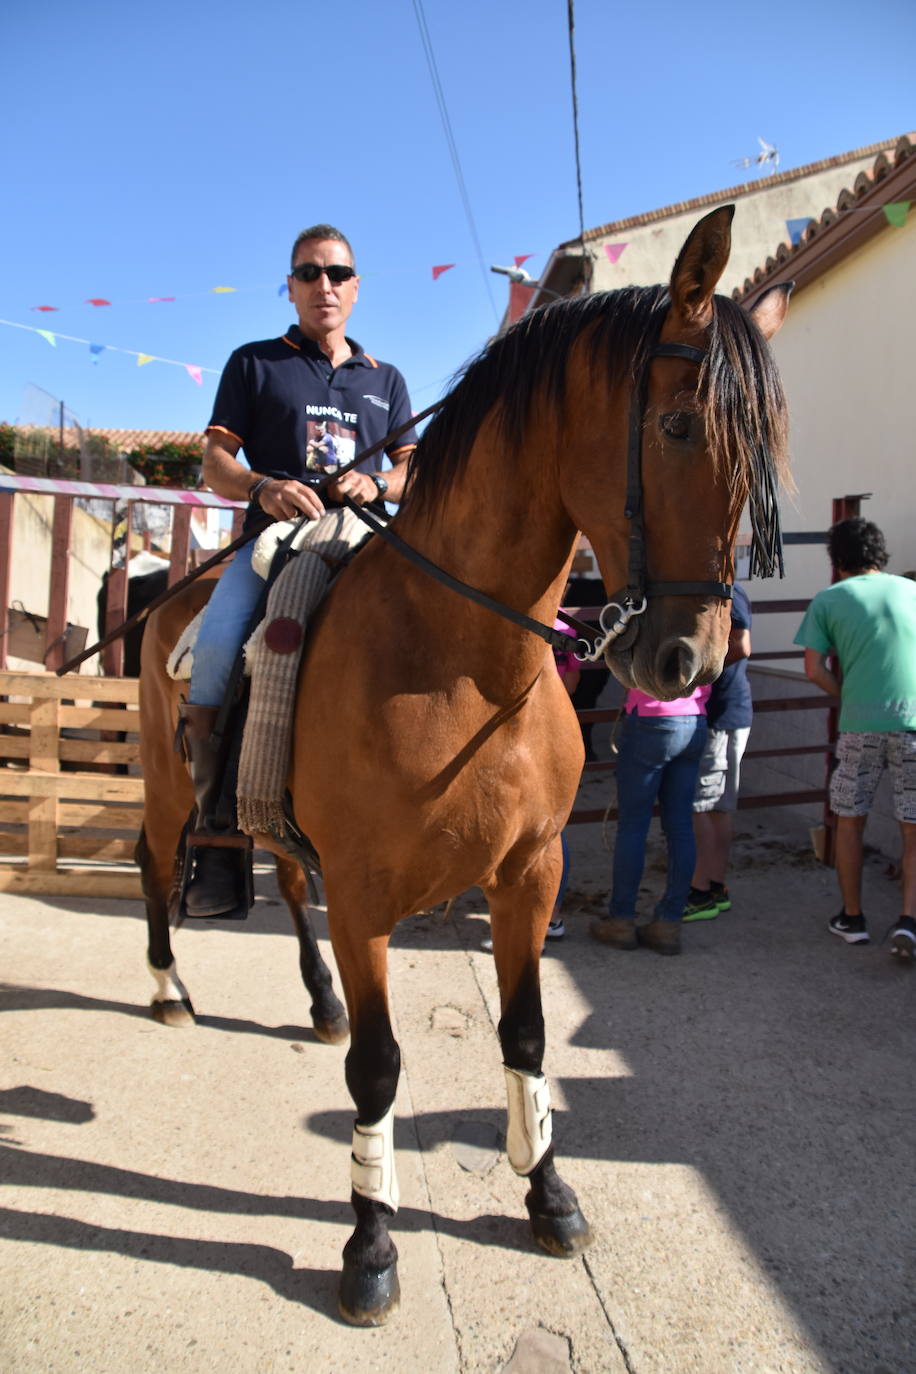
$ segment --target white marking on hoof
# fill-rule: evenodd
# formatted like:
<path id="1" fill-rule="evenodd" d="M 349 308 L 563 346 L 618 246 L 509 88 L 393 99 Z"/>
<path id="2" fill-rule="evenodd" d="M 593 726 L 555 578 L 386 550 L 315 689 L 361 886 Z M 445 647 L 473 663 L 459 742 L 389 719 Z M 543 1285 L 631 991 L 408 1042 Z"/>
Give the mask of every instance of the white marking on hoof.
<path id="1" fill-rule="evenodd" d="M 148 960 L 148 966 L 157 986 L 157 990 L 153 1002 L 190 1002 L 189 994 L 177 974 L 177 969 L 175 961 L 165 970 L 155 968 Z"/>

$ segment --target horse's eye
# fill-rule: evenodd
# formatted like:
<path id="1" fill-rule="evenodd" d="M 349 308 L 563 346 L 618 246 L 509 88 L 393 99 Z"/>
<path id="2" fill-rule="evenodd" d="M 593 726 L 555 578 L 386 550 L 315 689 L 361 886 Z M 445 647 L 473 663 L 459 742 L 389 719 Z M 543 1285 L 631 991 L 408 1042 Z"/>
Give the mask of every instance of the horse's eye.
<path id="1" fill-rule="evenodd" d="M 689 412 L 678 411 L 664 414 L 660 418 L 661 428 L 667 437 L 676 440 L 686 440 L 690 438 L 693 415 Z"/>

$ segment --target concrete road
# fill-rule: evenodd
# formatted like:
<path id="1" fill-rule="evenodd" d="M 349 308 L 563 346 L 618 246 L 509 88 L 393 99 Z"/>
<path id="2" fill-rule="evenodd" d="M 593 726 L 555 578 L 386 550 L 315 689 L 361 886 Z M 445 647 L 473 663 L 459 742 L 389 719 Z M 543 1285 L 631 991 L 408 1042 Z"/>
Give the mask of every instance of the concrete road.
<path id="1" fill-rule="evenodd" d="M 0 896 L 4 978 L 0 1099 L 0 1368 L 109 1374 L 258 1374 L 285 1370 L 660 1374 L 911 1374 L 916 1367 L 913 1158 L 916 1132 L 913 1032 L 916 971 L 897 966 L 885 947 L 848 948 L 824 929 L 836 905 L 834 877 L 808 857 L 807 836 L 779 837 L 743 818 L 747 835 L 736 845 L 733 912 L 685 929 L 683 958 L 608 951 L 588 940 L 587 923 L 607 888 L 609 864 L 597 826 L 571 831 L 574 866 L 567 940 L 549 949 L 542 965 L 558 1158 L 595 1230 L 595 1245 L 578 1261 L 554 1261 L 531 1246 L 520 1181 L 501 1152 L 504 1115 L 494 964 L 477 946 L 487 927 L 476 893 L 461 898 L 447 921 L 436 913 L 404 921 L 393 939 L 390 982 L 404 1065 L 397 1102 L 401 1311 L 383 1330 L 352 1330 L 335 1315 L 338 1257 L 351 1228 L 348 1154 L 352 1109 L 343 1080 L 344 1048 L 319 1045 L 310 1032 L 293 937 L 268 867 L 258 869 L 258 901 L 246 926 L 201 922 L 177 934 L 178 965 L 200 1016 L 197 1028 L 179 1032 L 151 1022 L 140 904 Z M 874 862 L 867 873 L 867 907 L 877 934 L 895 914 L 900 889 Z"/>

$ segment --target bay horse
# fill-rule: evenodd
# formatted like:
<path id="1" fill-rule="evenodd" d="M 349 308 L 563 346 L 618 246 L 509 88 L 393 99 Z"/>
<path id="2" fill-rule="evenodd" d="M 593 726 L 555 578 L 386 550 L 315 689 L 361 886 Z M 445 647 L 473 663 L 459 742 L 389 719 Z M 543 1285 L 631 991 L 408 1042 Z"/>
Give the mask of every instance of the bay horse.
<path id="1" fill-rule="evenodd" d="M 344 1073 L 357 1110 L 350 1169 L 356 1226 L 345 1247 L 338 1309 L 354 1325 L 380 1325 L 398 1305 L 397 1252 L 387 1226 L 398 1205 L 391 1127 L 401 1056 L 390 1025 L 386 976 L 389 937 L 398 920 L 478 885 L 488 900 L 501 1005 L 498 1033 L 505 1066 L 510 1164 L 530 1184 L 526 1200 L 535 1240 L 554 1256 L 575 1256 L 591 1238 L 576 1198 L 555 1167 L 547 1082 L 541 1071 L 545 1043 L 538 962 L 561 871 L 560 835 L 574 800 L 583 760 L 582 735 L 548 649 L 539 636 L 442 584 L 376 537 L 337 579 L 312 622 L 299 682 L 289 786 L 296 823 L 320 855 L 331 939 L 352 1028 Z M 552 625 L 580 530 L 590 539 L 605 587 L 627 589 L 615 596 L 604 657 L 619 680 L 663 699 L 678 698 L 719 675 L 726 649 L 737 524 L 748 498 L 758 570 L 771 574 L 778 544 L 777 483 L 785 471 L 786 425 L 782 390 L 766 342 L 786 315 L 789 287 L 775 288 L 748 314 L 714 290 L 729 257 L 732 206 L 715 210 L 694 226 L 679 255 L 668 287 L 632 288 L 559 302 L 526 316 L 471 363 L 423 436 L 411 461 L 407 502 L 392 524 L 403 540 L 441 569 L 521 614 Z M 193 797 L 172 745 L 178 689 L 164 674 L 165 650 L 205 593 L 192 585 L 181 607 L 172 602 L 149 619 L 141 678 L 141 715 L 147 804 L 140 848 L 160 1017 L 190 1009 L 168 946 L 167 897 L 181 831 Z M 303 899 L 293 863 L 280 856 L 280 881 L 292 909 Z M 280 854 L 276 839 L 260 834 L 254 843 Z"/>

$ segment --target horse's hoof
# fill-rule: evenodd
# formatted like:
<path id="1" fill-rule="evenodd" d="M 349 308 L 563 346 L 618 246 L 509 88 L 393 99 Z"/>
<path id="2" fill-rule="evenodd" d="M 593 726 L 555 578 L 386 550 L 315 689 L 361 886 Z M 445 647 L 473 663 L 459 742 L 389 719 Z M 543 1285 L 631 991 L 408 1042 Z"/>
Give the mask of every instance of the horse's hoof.
<path id="1" fill-rule="evenodd" d="M 560 1216 L 548 1216 L 529 1212 L 533 1235 L 538 1244 L 550 1255 L 560 1258 L 573 1258 L 589 1247 L 593 1238 L 590 1228 L 582 1213 L 577 1207 L 574 1212 Z"/>
<path id="2" fill-rule="evenodd" d="M 342 1011 L 339 1015 L 327 1020 L 313 1020 L 313 1028 L 316 1038 L 324 1044 L 333 1045 L 341 1043 L 348 1039 L 350 1031 L 347 1015 Z"/>
<path id="3" fill-rule="evenodd" d="M 151 1004 L 151 1012 L 153 1019 L 161 1024 L 175 1028 L 184 1028 L 197 1024 L 192 1004 L 189 999 L 174 1000 L 153 1000 Z"/>
<path id="4" fill-rule="evenodd" d="M 338 1311 L 345 1321 L 355 1326 L 368 1327 L 382 1326 L 398 1310 L 400 1298 L 400 1293 L 396 1261 L 381 1269 L 370 1267 L 357 1267 L 344 1260 L 338 1296 Z"/>

